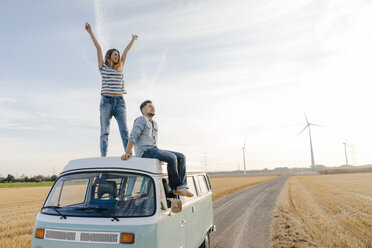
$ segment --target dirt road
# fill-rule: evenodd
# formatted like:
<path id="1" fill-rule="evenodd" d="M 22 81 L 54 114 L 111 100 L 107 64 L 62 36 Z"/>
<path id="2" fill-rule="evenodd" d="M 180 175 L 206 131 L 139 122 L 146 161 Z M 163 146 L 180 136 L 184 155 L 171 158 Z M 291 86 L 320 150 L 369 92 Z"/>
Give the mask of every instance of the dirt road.
<path id="1" fill-rule="evenodd" d="M 212 248 L 258 248 L 269 246 L 270 230 L 270 225 L 272 217 L 272 212 L 275 206 L 276 200 L 282 188 L 288 177 L 284 176 L 272 180 L 234 193 L 221 199 L 214 203 L 214 223 L 217 227 L 217 231 L 211 234 Z"/>

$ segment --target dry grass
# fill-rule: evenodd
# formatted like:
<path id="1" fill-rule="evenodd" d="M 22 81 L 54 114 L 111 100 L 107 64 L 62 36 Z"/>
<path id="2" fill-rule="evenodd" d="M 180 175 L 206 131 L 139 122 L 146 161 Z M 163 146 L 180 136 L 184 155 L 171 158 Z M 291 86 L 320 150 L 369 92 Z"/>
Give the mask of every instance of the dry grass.
<path id="1" fill-rule="evenodd" d="M 13 188 L 0 188 L 0 248 L 23 248 L 30 247 L 31 243 L 31 236 L 35 218 L 43 203 L 50 188 L 50 187 L 35 187 Z"/>
<path id="2" fill-rule="evenodd" d="M 361 173 L 372 172 L 372 166 L 368 165 L 366 166 L 360 166 L 348 168 L 327 168 L 318 170 L 318 173 L 323 174 L 333 174 L 350 173 Z"/>
<path id="3" fill-rule="evenodd" d="M 41 207 L 49 191 L 50 187 L 26 187 L 22 188 L 0 188 L 0 248 L 29 248 L 31 244 L 31 236 L 35 218 Z M 240 189 L 255 185 L 274 178 L 274 176 L 261 176 L 257 177 L 253 176 L 227 176 L 217 176 L 211 178 L 211 181 L 213 189 L 213 199 L 215 200 Z"/>
<path id="4" fill-rule="evenodd" d="M 321 175 L 311 176 L 293 176 L 288 180 L 281 193 L 278 199 L 271 230 L 272 247 L 353 247 L 357 248 L 368 247 L 372 247 L 372 173 L 362 173 L 358 174 Z"/>
<path id="5" fill-rule="evenodd" d="M 270 180 L 278 176 L 266 176 L 246 175 L 234 175 L 230 176 L 210 176 L 210 179 L 213 193 L 212 197 L 213 201 L 215 201 L 220 198 L 239 190 L 259 184 Z"/>

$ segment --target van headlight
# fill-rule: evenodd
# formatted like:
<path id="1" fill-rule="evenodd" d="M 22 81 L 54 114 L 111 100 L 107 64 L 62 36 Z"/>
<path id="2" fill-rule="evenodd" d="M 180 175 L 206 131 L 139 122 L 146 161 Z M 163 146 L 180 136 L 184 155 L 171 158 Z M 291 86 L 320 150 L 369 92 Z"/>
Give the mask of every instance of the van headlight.
<path id="1" fill-rule="evenodd" d="M 121 233 L 120 238 L 120 243 L 125 244 L 133 244 L 134 242 L 135 237 L 134 233 Z"/>
<path id="2" fill-rule="evenodd" d="M 45 229 L 37 228 L 35 231 L 35 238 L 44 239 L 44 237 Z"/>

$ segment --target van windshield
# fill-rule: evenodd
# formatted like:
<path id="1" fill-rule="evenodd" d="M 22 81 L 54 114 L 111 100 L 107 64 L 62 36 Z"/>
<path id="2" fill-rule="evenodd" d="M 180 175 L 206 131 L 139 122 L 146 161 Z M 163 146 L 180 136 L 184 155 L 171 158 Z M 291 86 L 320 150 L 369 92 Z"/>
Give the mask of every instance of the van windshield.
<path id="1" fill-rule="evenodd" d="M 43 207 L 42 212 L 55 215 L 89 217 L 133 217 L 150 216 L 155 213 L 154 183 L 152 178 L 144 175 L 126 173 L 110 172 L 91 172 L 89 173 L 80 173 L 72 174 L 60 177 L 54 185 Z"/>

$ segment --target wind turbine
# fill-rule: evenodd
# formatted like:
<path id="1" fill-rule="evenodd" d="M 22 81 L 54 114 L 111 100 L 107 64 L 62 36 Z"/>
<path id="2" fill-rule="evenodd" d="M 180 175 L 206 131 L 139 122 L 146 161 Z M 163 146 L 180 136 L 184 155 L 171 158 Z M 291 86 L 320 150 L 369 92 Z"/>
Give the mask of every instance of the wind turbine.
<path id="1" fill-rule="evenodd" d="M 348 168 L 349 167 L 347 153 L 347 138 L 344 143 L 343 142 L 344 146 L 345 155 L 346 163 L 346 167 Z"/>
<path id="2" fill-rule="evenodd" d="M 306 120 L 307 124 L 303 130 L 297 135 L 300 135 L 307 127 L 309 130 L 310 145 L 311 157 L 311 167 L 314 171 L 316 169 L 315 164 L 314 156 L 313 151 L 312 141 L 311 134 L 311 126 L 321 126 L 316 124 L 310 123 L 309 122 L 307 118 L 305 111 L 304 113 Z"/>
<path id="3" fill-rule="evenodd" d="M 246 168 L 245 153 L 246 145 L 246 141 L 245 139 L 244 146 L 242 148 L 243 152 L 243 156 L 244 168 L 244 174 L 246 174 Z"/>

